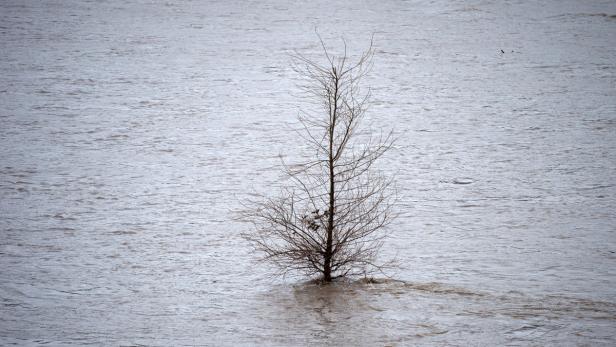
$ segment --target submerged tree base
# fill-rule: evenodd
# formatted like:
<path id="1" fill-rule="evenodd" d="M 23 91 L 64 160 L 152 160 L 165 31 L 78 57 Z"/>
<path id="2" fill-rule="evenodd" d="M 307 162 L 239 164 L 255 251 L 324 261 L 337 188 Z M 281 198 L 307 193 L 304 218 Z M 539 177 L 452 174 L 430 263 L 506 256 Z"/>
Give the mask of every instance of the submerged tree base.
<path id="1" fill-rule="evenodd" d="M 407 282 L 400 280 L 385 277 L 381 278 L 375 277 L 365 277 L 357 279 L 353 279 L 348 277 L 339 277 L 326 282 L 323 278 L 316 278 L 299 283 L 299 285 L 315 285 L 319 286 L 334 285 L 348 285 L 352 286 L 357 285 L 382 285 L 395 283 L 400 284 L 407 284 Z"/>

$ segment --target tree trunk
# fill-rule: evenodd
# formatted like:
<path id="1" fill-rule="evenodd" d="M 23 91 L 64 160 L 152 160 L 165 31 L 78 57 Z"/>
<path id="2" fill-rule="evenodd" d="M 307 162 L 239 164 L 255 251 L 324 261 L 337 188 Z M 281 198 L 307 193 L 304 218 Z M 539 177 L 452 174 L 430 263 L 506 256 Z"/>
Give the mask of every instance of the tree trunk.
<path id="1" fill-rule="evenodd" d="M 334 82 L 333 101 L 333 105 L 330 109 L 329 145 L 329 156 L 328 160 L 329 168 L 329 201 L 326 248 L 324 257 L 323 282 L 331 282 L 332 278 L 332 271 L 331 266 L 333 255 L 333 236 L 334 224 L 335 202 L 334 163 L 334 138 L 338 104 L 338 84 L 339 80 L 335 66 L 332 70 Z"/>
<path id="2" fill-rule="evenodd" d="M 326 282 L 331 282 L 332 278 L 331 273 L 331 267 L 333 244 L 334 204 L 335 206 L 334 195 L 334 184 L 333 165 L 331 165 L 330 168 L 330 184 L 329 191 L 330 189 L 329 200 L 329 209 L 327 229 L 327 239 L 325 256 L 324 263 L 324 276 L 323 280 Z M 333 164 L 334 161 L 330 159 L 330 163 Z"/>

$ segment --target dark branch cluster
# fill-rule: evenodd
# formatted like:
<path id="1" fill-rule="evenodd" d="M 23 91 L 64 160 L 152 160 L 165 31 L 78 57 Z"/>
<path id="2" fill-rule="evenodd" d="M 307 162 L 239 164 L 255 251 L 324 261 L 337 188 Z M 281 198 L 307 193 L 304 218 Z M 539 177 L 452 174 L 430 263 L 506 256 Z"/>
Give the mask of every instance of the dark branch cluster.
<path id="1" fill-rule="evenodd" d="M 283 272 L 299 271 L 309 275 L 319 275 L 326 281 L 349 275 L 363 274 L 382 268 L 376 262 L 377 253 L 387 232 L 387 227 L 393 216 L 392 208 L 393 196 L 392 181 L 373 169 L 374 163 L 392 147 L 393 139 L 391 132 L 377 136 L 369 132 L 360 133 L 360 125 L 369 104 L 370 90 L 364 91 L 360 88 L 361 80 L 370 70 L 374 53 L 372 43 L 356 62 L 350 63 L 344 43 L 344 54 L 337 58 L 330 54 L 321 40 L 326 62 L 322 65 L 300 54 L 294 54 L 294 68 L 307 82 L 300 87 L 322 107 L 318 112 L 303 112 L 299 118 L 302 127 L 299 134 L 314 151 L 314 158 L 298 164 L 290 165 L 283 163 L 289 183 L 278 197 L 261 199 L 250 203 L 244 214 L 245 219 L 253 223 L 255 227 L 253 231 L 244 235 L 264 256 L 264 260 L 274 262 Z"/>

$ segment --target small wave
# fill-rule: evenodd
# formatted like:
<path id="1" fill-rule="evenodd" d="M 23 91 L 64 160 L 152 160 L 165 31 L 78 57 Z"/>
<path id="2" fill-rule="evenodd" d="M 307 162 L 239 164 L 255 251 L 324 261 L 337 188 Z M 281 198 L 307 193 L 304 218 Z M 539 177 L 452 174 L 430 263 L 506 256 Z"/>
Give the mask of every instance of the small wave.
<path id="1" fill-rule="evenodd" d="M 577 18 L 584 17 L 597 17 L 604 18 L 609 20 L 613 20 L 616 19 L 616 14 L 598 13 L 564 13 L 566 14 L 562 14 L 548 17 L 546 18 L 553 19 L 572 18 L 579 17 Z"/>
<path id="2" fill-rule="evenodd" d="M 455 184 L 464 185 L 471 184 L 475 182 L 475 180 L 471 178 L 463 177 L 459 178 L 456 178 L 451 181 L 451 183 Z"/>
<path id="3" fill-rule="evenodd" d="M 438 294 L 451 294 L 465 296 L 473 296 L 482 297 L 486 294 L 479 293 L 464 288 L 446 285 L 441 283 L 436 282 L 422 283 L 409 283 L 405 283 L 405 287 L 414 290 L 419 291 L 423 291 Z"/>
<path id="4" fill-rule="evenodd" d="M 117 230 L 112 232 L 111 233 L 111 234 L 116 235 L 133 235 L 137 233 L 135 231 L 123 230 Z"/>
<path id="5" fill-rule="evenodd" d="M 593 14 L 581 14 L 580 16 L 598 17 L 602 17 L 612 19 L 616 19 L 616 14 L 599 13 L 595 13 Z"/>
<path id="6" fill-rule="evenodd" d="M 77 219 L 76 218 L 68 216 L 64 214 L 60 213 L 56 213 L 55 215 L 50 215 L 48 214 L 43 216 L 48 217 L 50 217 L 56 219 L 65 220 L 69 220 L 73 221 Z"/>
<path id="7" fill-rule="evenodd" d="M 463 208 L 471 208 L 482 207 L 485 205 L 475 204 L 463 204 L 458 207 Z"/>
<path id="8" fill-rule="evenodd" d="M 395 294 L 403 294 L 402 289 L 408 289 L 414 291 L 428 292 L 435 294 L 470 296 L 482 297 L 486 295 L 482 293 L 469 290 L 465 288 L 449 285 L 437 282 L 420 283 L 416 283 L 387 278 L 377 278 L 369 277 L 367 278 L 363 278 L 354 282 L 355 284 L 362 285 L 382 285 L 385 290 L 390 290 Z"/>
<path id="9" fill-rule="evenodd" d="M 436 326 L 428 324 L 417 324 L 417 328 L 422 328 L 427 330 L 427 332 L 423 333 L 418 333 L 414 336 L 419 337 L 428 337 L 445 334 L 449 332 L 448 330 L 438 329 Z"/>

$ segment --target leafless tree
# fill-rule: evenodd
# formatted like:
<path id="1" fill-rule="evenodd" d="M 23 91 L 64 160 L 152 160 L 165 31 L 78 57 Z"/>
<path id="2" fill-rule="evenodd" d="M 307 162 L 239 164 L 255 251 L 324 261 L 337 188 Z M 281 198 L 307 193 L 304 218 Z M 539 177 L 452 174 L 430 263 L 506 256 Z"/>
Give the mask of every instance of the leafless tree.
<path id="1" fill-rule="evenodd" d="M 383 268 L 376 261 L 377 254 L 388 231 L 387 227 L 394 216 L 392 206 L 394 196 L 392 180 L 373 168 L 375 163 L 393 144 L 392 132 L 362 131 L 359 127 L 366 113 L 370 97 L 370 89 L 362 90 L 359 85 L 371 68 L 374 51 L 372 40 L 369 47 L 355 62 L 351 62 L 344 42 L 344 53 L 338 57 L 330 54 L 319 36 L 326 63 L 322 65 L 297 52 L 293 56 L 294 70 L 302 76 L 305 83 L 299 87 L 319 105 L 314 112 L 302 111 L 299 117 L 301 128 L 299 134 L 315 154 L 311 160 L 293 165 L 283 164 L 289 184 L 282 189 L 282 194 L 274 198 L 263 197 L 249 204 L 242 217 L 254 224 L 254 230 L 243 235 L 264 255 L 263 259 L 277 264 L 282 272 L 299 271 L 311 276 L 319 275 L 325 283 L 339 277 L 369 273 Z"/>

